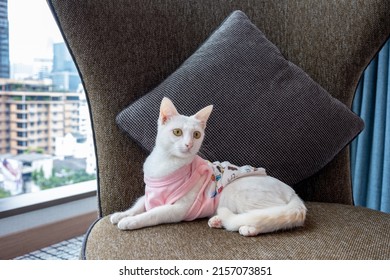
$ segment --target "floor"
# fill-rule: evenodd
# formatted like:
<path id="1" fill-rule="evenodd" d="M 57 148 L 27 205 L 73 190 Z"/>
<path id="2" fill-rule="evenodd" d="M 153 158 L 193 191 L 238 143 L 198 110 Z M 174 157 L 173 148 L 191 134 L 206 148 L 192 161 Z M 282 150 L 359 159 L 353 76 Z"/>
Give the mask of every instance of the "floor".
<path id="1" fill-rule="evenodd" d="M 75 238 L 58 243 L 53 245 L 27 254 L 14 259 L 18 260 L 78 260 L 80 255 L 83 239 L 83 235 Z"/>

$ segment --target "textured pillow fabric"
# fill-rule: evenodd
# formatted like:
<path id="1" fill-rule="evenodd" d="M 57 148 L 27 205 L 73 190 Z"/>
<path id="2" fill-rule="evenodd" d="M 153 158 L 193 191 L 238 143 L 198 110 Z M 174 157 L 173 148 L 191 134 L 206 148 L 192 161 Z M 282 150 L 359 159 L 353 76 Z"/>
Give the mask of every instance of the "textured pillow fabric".
<path id="1" fill-rule="evenodd" d="M 257 27 L 253 25 L 242 11 L 234 11 L 219 27 L 181 66 L 157 87 L 130 105 L 117 116 L 117 123 L 134 140 L 149 152 L 153 148 L 157 131 L 157 122 L 161 100 L 165 96 L 171 98 L 180 114 L 192 115 L 205 106 L 213 104 L 214 110 L 208 122 L 205 139 L 200 154 L 211 161 L 229 161 L 237 165 L 249 165 L 267 168 L 267 173 L 291 185 L 295 184 L 317 172 L 334 158 L 336 154 L 350 142 L 364 127 L 363 121 L 346 106 L 334 98 L 308 76 L 303 70 L 284 58 L 276 46 L 271 43 Z"/>

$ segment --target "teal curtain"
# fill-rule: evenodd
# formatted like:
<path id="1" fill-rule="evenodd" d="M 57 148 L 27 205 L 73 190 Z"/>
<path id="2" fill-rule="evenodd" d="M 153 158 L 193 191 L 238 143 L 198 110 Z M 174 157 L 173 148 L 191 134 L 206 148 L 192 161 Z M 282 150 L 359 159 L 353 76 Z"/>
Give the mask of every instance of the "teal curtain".
<path id="1" fill-rule="evenodd" d="M 390 61 L 390 41 L 388 40 L 381 50 L 365 71 L 358 85 L 352 108 L 365 122 L 365 128 L 361 134 L 351 143 L 351 163 L 352 179 L 354 200 L 356 205 L 362 206 L 390 213 L 390 82 L 390 73 L 389 69 Z"/>

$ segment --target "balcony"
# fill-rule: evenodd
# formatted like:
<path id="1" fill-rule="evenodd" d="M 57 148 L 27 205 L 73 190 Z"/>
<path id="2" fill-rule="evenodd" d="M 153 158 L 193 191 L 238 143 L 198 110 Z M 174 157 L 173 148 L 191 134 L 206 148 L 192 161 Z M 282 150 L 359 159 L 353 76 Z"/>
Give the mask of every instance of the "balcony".
<path id="1" fill-rule="evenodd" d="M 52 105 L 50 108 L 50 113 L 57 113 L 62 114 L 64 110 L 64 106 L 62 105 Z"/>
<path id="2" fill-rule="evenodd" d="M 21 122 L 21 123 L 29 121 L 28 120 L 28 115 L 26 114 L 10 114 L 10 122 L 12 123 Z"/>

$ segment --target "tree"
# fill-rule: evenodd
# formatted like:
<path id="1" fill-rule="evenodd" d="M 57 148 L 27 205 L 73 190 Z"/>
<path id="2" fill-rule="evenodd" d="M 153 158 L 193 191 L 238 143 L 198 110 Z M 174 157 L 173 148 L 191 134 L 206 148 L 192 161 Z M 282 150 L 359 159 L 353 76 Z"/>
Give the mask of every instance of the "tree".
<path id="1" fill-rule="evenodd" d="M 0 198 L 5 198 L 11 196 L 11 193 L 10 192 L 5 190 L 1 188 L 0 189 Z"/>
<path id="2" fill-rule="evenodd" d="M 52 174 L 48 179 L 44 177 L 44 173 L 42 168 L 39 170 L 33 172 L 32 176 L 33 182 L 43 190 L 62 186 L 96 179 L 96 175 L 92 175 L 87 173 L 83 170 L 75 170 L 77 171 L 67 169 L 57 170 L 53 169 Z"/>

